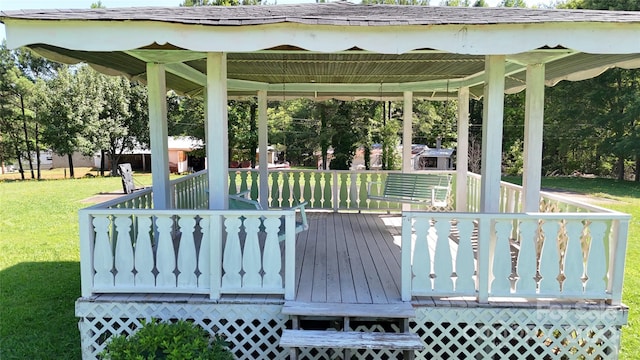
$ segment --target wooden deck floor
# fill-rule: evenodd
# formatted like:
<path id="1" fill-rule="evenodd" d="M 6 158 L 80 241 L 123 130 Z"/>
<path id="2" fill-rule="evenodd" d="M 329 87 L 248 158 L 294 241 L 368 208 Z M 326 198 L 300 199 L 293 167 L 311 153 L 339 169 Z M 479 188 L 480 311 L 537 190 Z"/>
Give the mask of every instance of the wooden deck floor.
<path id="1" fill-rule="evenodd" d="M 401 302 L 400 288 L 401 270 L 399 238 L 400 232 L 400 215 L 361 214 L 309 213 L 309 230 L 299 234 L 296 243 L 296 301 L 308 302 L 355 303 L 366 304 L 384 304 Z"/>

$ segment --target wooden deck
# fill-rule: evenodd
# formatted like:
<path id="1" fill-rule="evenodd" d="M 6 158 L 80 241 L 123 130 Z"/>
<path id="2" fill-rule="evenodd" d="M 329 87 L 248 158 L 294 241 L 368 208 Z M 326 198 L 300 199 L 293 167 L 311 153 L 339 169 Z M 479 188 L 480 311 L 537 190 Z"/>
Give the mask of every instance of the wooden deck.
<path id="1" fill-rule="evenodd" d="M 303 302 L 356 303 L 363 304 L 384 304 L 401 302 L 401 270 L 399 238 L 400 232 L 400 215 L 327 213 L 309 213 L 309 230 L 299 234 L 296 243 L 296 301 Z"/>

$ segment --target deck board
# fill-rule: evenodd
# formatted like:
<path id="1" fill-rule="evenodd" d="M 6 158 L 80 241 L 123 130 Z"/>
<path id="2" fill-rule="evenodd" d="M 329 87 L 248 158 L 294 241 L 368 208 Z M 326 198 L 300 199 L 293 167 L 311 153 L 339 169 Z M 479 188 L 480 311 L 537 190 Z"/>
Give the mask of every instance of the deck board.
<path id="1" fill-rule="evenodd" d="M 393 243 L 393 232 L 398 230 L 385 226 L 379 214 L 349 214 L 319 213 L 309 215 L 309 231 L 300 234 L 297 241 L 296 276 L 297 284 L 296 301 L 313 302 L 332 302 L 374 304 L 395 303 L 401 301 L 400 290 L 400 247 Z"/>

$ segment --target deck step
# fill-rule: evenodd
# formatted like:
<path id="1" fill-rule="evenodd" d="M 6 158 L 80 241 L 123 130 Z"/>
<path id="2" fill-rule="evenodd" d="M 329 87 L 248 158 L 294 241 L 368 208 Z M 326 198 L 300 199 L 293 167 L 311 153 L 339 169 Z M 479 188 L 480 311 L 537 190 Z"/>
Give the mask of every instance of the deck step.
<path id="1" fill-rule="evenodd" d="M 338 331 L 308 330 L 291 330 L 285 329 L 282 334 L 279 345 L 283 347 L 292 348 L 301 348 L 305 347 L 318 348 L 351 349 L 380 349 L 403 350 L 424 350 L 424 345 L 418 335 L 411 333 L 393 333 L 371 332 L 356 332 L 350 331 L 346 332 Z"/>
<path id="2" fill-rule="evenodd" d="M 284 304 L 282 311 L 283 315 L 298 316 L 347 317 L 357 318 L 358 317 L 406 319 L 415 317 L 415 311 L 410 302 L 402 303 L 380 304 L 363 304 L 331 303 L 299 302 L 290 301 Z"/>

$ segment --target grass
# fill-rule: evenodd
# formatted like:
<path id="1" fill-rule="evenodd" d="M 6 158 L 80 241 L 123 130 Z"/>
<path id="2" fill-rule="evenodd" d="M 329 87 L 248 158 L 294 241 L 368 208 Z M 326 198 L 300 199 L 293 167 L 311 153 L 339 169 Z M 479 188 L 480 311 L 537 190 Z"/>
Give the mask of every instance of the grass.
<path id="1" fill-rule="evenodd" d="M 80 359 L 80 341 L 74 309 L 74 303 L 80 292 L 78 229 L 77 210 L 87 206 L 79 201 L 97 193 L 120 190 L 120 178 L 85 178 L 69 180 L 30 181 L 0 181 L 0 359 Z M 624 301 L 629 307 L 629 325 L 623 329 L 621 359 L 640 359 L 640 184 L 605 179 L 558 178 L 544 178 L 543 187 L 571 190 L 605 197 L 618 201 L 602 205 L 634 216 L 630 224 L 625 276 Z M 150 178 L 141 178 L 143 183 L 150 184 Z M 518 183 L 518 179 L 506 179 Z"/>

